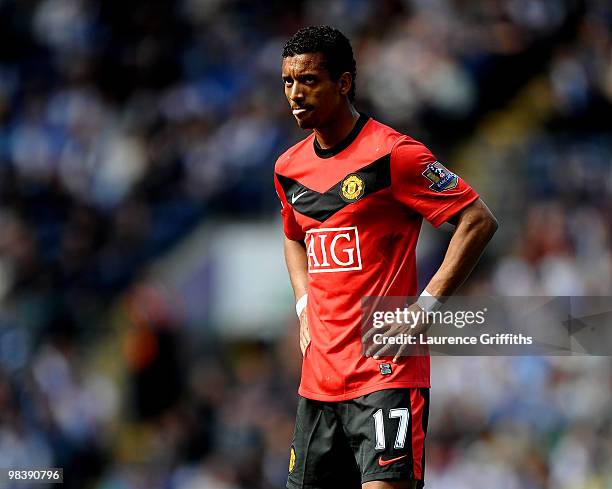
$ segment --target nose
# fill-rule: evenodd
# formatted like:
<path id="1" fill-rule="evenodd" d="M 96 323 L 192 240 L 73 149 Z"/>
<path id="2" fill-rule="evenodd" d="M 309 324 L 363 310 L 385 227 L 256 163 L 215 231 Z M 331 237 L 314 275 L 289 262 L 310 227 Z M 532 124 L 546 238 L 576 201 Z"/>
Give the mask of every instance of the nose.
<path id="1" fill-rule="evenodd" d="M 304 96 L 300 84 L 296 82 L 294 82 L 291 86 L 291 87 L 288 94 L 291 101 L 295 101 L 297 102 L 301 100 L 303 100 Z"/>

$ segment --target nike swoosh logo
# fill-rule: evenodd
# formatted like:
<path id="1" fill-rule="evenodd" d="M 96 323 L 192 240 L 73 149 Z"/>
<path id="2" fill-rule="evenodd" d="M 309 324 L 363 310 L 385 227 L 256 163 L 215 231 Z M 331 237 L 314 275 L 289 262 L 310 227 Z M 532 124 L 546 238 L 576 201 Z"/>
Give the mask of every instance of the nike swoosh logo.
<path id="1" fill-rule="evenodd" d="M 383 460 L 382 455 L 380 458 L 379 456 L 378 462 L 379 466 L 383 467 L 393 463 L 397 461 L 406 457 L 407 457 L 407 454 L 401 456 L 387 460 Z"/>
<path id="2" fill-rule="evenodd" d="M 293 194 L 292 193 L 291 202 L 292 204 L 296 204 L 294 203 L 305 194 L 309 192 L 307 191 L 305 191 L 297 195 Z"/>

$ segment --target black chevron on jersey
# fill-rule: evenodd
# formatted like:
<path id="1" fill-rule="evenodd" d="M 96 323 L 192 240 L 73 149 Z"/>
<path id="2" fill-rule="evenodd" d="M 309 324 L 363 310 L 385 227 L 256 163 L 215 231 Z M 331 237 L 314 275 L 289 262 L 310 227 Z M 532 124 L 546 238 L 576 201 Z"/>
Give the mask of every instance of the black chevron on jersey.
<path id="1" fill-rule="evenodd" d="M 354 202 L 347 202 L 342 197 L 342 183 L 347 176 L 356 174 L 364 183 L 363 195 L 354 201 L 355 202 L 390 186 L 391 182 L 390 173 L 390 153 L 357 170 L 345 175 L 339 182 L 323 193 L 317 192 L 305 186 L 298 181 L 276 173 L 278 180 L 282 187 L 287 201 L 296 211 L 318 221 L 323 222 L 334 214 Z"/>

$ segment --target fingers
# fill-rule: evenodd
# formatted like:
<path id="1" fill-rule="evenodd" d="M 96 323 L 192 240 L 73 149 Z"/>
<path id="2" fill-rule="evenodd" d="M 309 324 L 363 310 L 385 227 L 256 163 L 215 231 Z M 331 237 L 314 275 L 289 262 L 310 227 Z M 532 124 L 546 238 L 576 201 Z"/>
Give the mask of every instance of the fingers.
<path id="1" fill-rule="evenodd" d="M 382 345 L 376 345 L 379 349 L 374 353 L 373 358 L 377 360 L 382 357 L 389 356 L 395 356 L 402 345 L 395 343 L 387 343 Z M 390 337 L 392 336 L 399 337 L 400 333 L 395 334 L 391 334 Z"/>
<path id="2" fill-rule="evenodd" d="M 408 348 L 413 345 L 401 344 L 403 345 L 399 345 L 399 347 L 395 355 L 392 360 L 392 363 L 398 363 L 399 360 L 408 353 Z"/>
<path id="3" fill-rule="evenodd" d="M 304 354 L 307 347 L 310 342 L 310 337 L 308 333 L 304 333 L 302 329 L 301 328 L 300 337 L 300 346 L 302 353 L 303 354 Z"/>
<path id="4" fill-rule="evenodd" d="M 303 329 L 303 334 L 305 341 L 307 344 L 310 343 L 311 337 L 310 339 L 310 334 L 308 325 L 306 325 Z"/>
<path id="5" fill-rule="evenodd" d="M 365 332 L 362 336 L 362 340 L 364 344 L 368 343 L 373 337 L 376 333 L 378 333 L 382 332 L 380 328 L 375 328 L 373 325 L 370 329 Z"/>
<path id="6" fill-rule="evenodd" d="M 389 356 L 393 354 L 397 351 L 399 345 L 394 342 L 387 342 L 382 344 L 372 341 L 372 344 L 367 349 L 365 353 L 366 356 L 371 356 L 375 359 L 385 356 Z M 403 334 L 409 333 L 409 330 L 401 326 L 393 326 L 395 327 L 389 328 L 386 331 L 380 330 L 375 331 L 381 334 L 381 337 L 388 338 L 386 339 L 395 337 L 398 338 Z M 364 342 L 366 337 L 372 338 L 372 335 L 364 335 Z"/>
<path id="7" fill-rule="evenodd" d="M 427 330 L 427 325 L 422 316 L 420 306 L 413 304 L 409 308 L 419 314 L 412 315 L 412 321 L 397 322 L 379 327 L 372 327 L 362 335 L 363 344 L 366 346 L 365 354 L 366 358 L 371 356 L 376 360 L 382 357 L 393 356 L 392 362 L 397 364 L 401 357 L 416 354 L 420 351 L 417 341 L 419 335 Z"/>
<path id="8" fill-rule="evenodd" d="M 307 347 L 310 342 L 310 335 L 307 318 L 305 311 L 300 318 L 300 348 L 303 356 Z"/>

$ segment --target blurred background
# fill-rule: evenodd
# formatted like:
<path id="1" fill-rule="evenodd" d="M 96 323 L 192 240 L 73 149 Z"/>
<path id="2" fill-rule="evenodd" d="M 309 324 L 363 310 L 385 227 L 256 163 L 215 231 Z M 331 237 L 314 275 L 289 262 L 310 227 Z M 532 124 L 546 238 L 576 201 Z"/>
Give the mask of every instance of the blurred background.
<path id="1" fill-rule="evenodd" d="M 459 172 L 482 196 L 502 223 L 500 229 L 462 295 L 612 295 L 612 4 L 605 0 L 305 0 L 301 1 L 181 0 L 168 1 L 0 0 L 0 468 L 64 467 L 65 487 L 83 489 L 277 489 L 285 486 L 301 359 L 292 294 L 284 267 L 278 202 L 271 179 L 276 156 L 305 135 L 297 128 L 284 99 L 280 71 L 282 45 L 301 25 L 326 23 L 338 26 L 352 41 L 358 65 L 356 107 L 426 143 L 444 164 Z M 432 399 L 426 475 L 428 488 L 595 489 L 612 488 L 612 363 L 609 357 L 432 358 Z M 419 246 L 421 289 L 442 259 L 450 230 L 433 231 L 426 223 Z"/>

